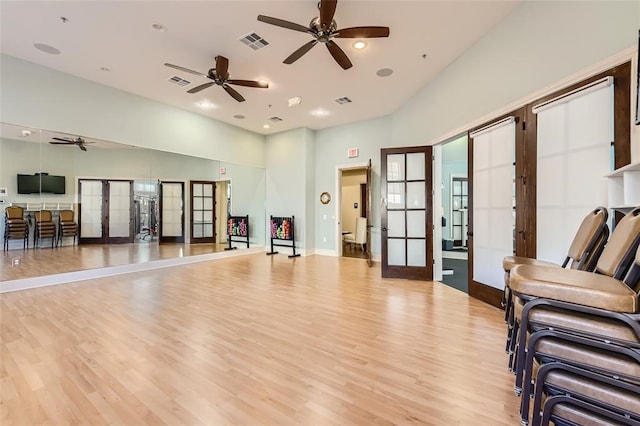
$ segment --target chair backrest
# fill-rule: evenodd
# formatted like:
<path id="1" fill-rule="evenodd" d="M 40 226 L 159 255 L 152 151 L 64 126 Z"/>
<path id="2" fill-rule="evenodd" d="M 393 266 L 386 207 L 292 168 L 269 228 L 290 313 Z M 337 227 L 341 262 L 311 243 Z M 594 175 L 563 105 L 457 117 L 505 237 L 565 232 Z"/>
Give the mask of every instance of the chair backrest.
<path id="1" fill-rule="evenodd" d="M 59 213 L 59 218 L 60 222 L 73 222 L 74 220 L 74 211 L 72 210 L 61 210 Z"/>
<path id="2" fill-rule="evenodd" d="M 358 217 L 356 220 L 356 226 L 354 239 L 356 244 L 365 244 L 366 242 L 366 227 L 367 219 L 363 217 Z"/>
<path id="3" fill-rule="evenodd" d="M 610 276 L 617 279 L 622 280 L 631 266 L 636 256 L 636 251 L 640 242 L 640 207 L 637 207 L 626 215 L 623 218 L 615 227 L 597 263 L 595 271 L 598 273 Z"/>
<path id="4" fill-rule="evenodd" d="M 38 211 L 35 213 L 36 223 L 49 222 L 53 221 L 52 220 L 52 215 L 51 211 L 47 210 L 40 210 L 42 211 Z"/>
<path id="5" fill-rule="evenodd" d="M 22 207 L 18 206 L 10 206 L 5 209 L 5 214 L 8 220 L 9 219 L 23 219 L 24 215 L 24 210 Z"/>
<path id="6" fill-rule="evenodd" d="M 628 273 L 624 280 L 625 284 L 626 284 L 640 295 L 640 245 L 636 251 L 635 262 L 631 266 Z"/>
<path id="7" fill-rule="evenodd" d="M 587 270 L 591 271 L 595 268 L 598 258 L 605 246 L 609 233 L 608 224 L 607 226 L 608 213 L 607 209 L 603 207 L 597 207 L 584 218 L 571 244 L 566 258 L 563 264 L 563 268 L 569 261 L 571 269 Z"/>

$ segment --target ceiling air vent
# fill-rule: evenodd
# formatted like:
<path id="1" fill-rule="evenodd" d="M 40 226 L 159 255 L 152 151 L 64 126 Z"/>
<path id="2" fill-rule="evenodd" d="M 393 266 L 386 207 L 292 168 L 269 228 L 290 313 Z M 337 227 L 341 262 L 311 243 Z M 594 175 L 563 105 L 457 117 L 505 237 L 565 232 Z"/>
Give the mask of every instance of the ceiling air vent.
<path id="1" fill-rule="evenodd" d="M 176 84 L 180 86 L 185 86 L 191 84 L 191 82 L 174 75 L 168 81 L 172 83 Z"/>
<path id="2" fill-rule="evenodd" d="M 265 39 L 255 33 L 250 33 L 239 39 L 242 42 L 254 50 L 258 50 L 265 47 L 270 44 Z"/>
<path id="3" fill-rule="evenodd" d="M 338 98 L 334 99 L 335 102 L 341 105 L 352 102 L 352 100 L 347 97 L 340 97 L 342 98 Z"/>
<path id="4" fill-rule="evenodd" d="M 276 116 L 272 116 L 274 117 L 269 118 L 269 121 L 276 123 L 278 122 L 282 122 L 284 120 L 281 118 Z"/>

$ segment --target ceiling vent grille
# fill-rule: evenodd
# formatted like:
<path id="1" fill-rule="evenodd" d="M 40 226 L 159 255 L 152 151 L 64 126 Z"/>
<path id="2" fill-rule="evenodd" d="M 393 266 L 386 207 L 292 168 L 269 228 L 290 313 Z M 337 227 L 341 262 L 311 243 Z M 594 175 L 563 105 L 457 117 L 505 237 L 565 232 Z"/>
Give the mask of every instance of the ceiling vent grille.
<path id="1" fill-rule="evenodd" d="M 168 79 L 169 82 L 176 84 L 180 86 L 186 86 L 190 84 L 191 84 L 191 82 L 175 75 Z"/>
<path id="2" fill-rule="evenodd" d="M 284 120 L 281 118 L 276 116 L 272 116 L 274 117 L 269 118 L 269 121 L 276 123 L 278 122 L 282 122 Z"/>
<path id="3" fill-rule="evenodd" d="M 352 102 L 352 100 L 347 97 L 340 97 L 342 98 L 338 98 L 334 99 L 335 102 L 341 105 Z"/>
<path id="4" fill-rule="evenodd" d="M 269 45 L 270 43 L 256 33 L 250 33 L 239 39 L 242 42 L 254 50 L 258 50 L 263 48 Z"/>

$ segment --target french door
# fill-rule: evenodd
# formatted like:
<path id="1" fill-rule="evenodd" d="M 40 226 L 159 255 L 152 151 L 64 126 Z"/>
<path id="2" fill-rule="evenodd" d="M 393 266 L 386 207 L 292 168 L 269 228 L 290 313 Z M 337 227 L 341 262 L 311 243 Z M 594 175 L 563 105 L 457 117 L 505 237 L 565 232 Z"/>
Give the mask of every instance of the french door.
<path id="1" fill-rule="evenodd" d="M 382 277 L 388 277 L 427 280 L 433 280 L 433 257 L 432 180 L 432 147 L 393 148 L 381 150 L 382 234 Z"/>
<path id="2" fill-rule="evenodd" d="M 159 243 L 184 243 L 185 238 L 184 233 L 185 222 L 184 213 L 184 182 L 160 181 L 160 200 Z"/>
<path id="3" fill-rule="evenodd" d="M 79 217 L 80 231 L 79 244 L 97 244 L 130 243 L 134 241 L 134 226 L 133 215 L 134 209 L 133 180 L 126 180 L 80 179 L 79 184 Z"/>
<path id="4" fill-rule="evenodd" d="M 191 211 L 191 226 L 190 243 L 211 243 L 215 242 L 215 208 L 216 204 L 215 199 L 215 194 L 216 186 L 214 181 L 190 181 L 190 191 L 191 201 L 190 205 Z"/>

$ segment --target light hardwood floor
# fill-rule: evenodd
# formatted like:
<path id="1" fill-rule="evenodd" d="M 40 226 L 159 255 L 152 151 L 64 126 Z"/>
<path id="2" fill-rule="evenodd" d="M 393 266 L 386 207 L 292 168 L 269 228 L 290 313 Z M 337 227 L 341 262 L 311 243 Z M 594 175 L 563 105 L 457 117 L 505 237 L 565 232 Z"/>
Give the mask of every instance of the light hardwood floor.
<path id="1" fill-rule="evenodd" d="M 507 370 L 503 348 L 505 331 L 502 312 L 439 283 L 381 279 L 379 267 L 368 269 L 362 260 L 313 256 L 294 259 L 256 254 L 50 287 L 1 294 L 0 422 L 3 426 L 38 424 L 98 424 L 325 425 L 417 424 L 432 425 L 517 425 L 518 398 L 513 394 L 513 377 Z"/>
<path id="2" fill-rule="evenodd" d="M 147 243 L 134 243 L 132 244 L 84 245 L 53 248 L 34 248 L 3 251 L 0 257 L 0 281 L 6 281 L 34 277 L 113 266 L 146 262 L 156 260 L 176 258 L 224 251 L 225 244 L 169 244 Z"/>

